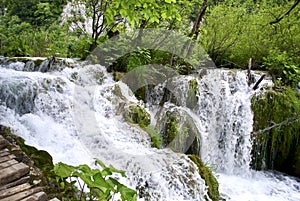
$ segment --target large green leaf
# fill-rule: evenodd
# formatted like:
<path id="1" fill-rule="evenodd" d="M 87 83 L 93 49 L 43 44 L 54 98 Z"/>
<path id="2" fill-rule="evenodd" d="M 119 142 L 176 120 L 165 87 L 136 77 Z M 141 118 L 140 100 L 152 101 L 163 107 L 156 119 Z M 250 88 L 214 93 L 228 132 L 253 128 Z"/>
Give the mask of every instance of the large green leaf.
<path id="1" fill-rule="evenodd" d="M 66 178 L 71 176 L 73 171 L 75 170 L 75 167 L 70 165 L 69 165 L 59 162 L 59 163 L 55 165 L 54 170 L 55 174 L 58 176 L 62 178 Z"/>

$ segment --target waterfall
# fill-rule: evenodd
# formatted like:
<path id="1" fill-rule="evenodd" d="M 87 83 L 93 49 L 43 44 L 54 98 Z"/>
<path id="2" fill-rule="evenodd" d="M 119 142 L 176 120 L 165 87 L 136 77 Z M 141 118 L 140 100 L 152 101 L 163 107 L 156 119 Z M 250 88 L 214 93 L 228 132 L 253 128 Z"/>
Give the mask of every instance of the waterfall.
<path id="1" fill-rule="evenodd" d="M 208 200 L 207 187 L 198 172 L 197 166 L 184 154 L 174 152 L 169 149 L 157 149 L 151 147 L 149 135 L 138 127 L 125 122 L 122 116 L 115 115 L 120 99 L 130 102 L 140 103 L 125 84 L 114 82 L 111 75 L 107 73 L 105 68 L 99 65 L 88 65 L 83 68 L 79 66 L 71 68 L 60 67 L 45 73 L 23 70 L 25 66 L 23 62 L 0 66 L 0 101 L 0 122 L 5 126 L 11 127 L 14 133 L 24 138 L 28 144 L 47 151 L 52 155 L 55 163 L 61 161 L 69 164 L 76 165 L 84 163 L 93 166 L 94 158 L 98 158 L 108 165 L 110 164 L 119 169 L 126 171 L 127 178 L 120 181 L 132 188 L 137 189 L 140 195 L 146 200 Z M 114 95 L 116 86 L 122 91 L 122 98 Z"/>
<path id="2" fill-rule="evenodd" d="M 83 65 L 71 60 L 49 63 L 49 61 L 39 62 L 2 62 L 0 69 L 0 122 L 5 126 L 11 127 L 16 134 L 24 138 L 28 144 L 47 151 L 52 155 L 55 163 L 61 161 L 72 165 L 85 164 L 93 166 L 95 157 L 107 164 L 126 171 L 127 178 L 119 181 L 132 188 L 137 189 L 142 200 L 208 200 L 207 187 L 198 172 L 197 168 L 185 154 L 177 152 L 193 152 L 199 154 L 201 158 L 214 172 L 220 184 L 220 191 L 223 198 L 229 201 L 249 200 L 250 201 L 273 200 L 295 201 L 300 199 L 300 184 L 295 178 L 286 176 L 276 172 L 258 172 L 251 170 L 249 166 L 251 158 L 251 136 L 253 120 L 253 114 L 251 110 L 251 98 L 256 92 L 248 86 L 246 72 L 220 69 L 207 69 L 192 75 L 175 77 L 169 80 L 170 99 L 161 109 L 159 105 L 164 93 L 165 83 L 160 84 L 148 95 L 146 104 L 136 99 L 126 84 L 114 81 L 111 75 L 107 73 L 105 68 L 99 65 Z M 179 119 L 181 127 L 186 126 L 190 129 L 186 138 L 180 136 L 163 149 L 152 148 L 149 135 L 138 126 L 126 122 L 120 113 L 125 104 L 136 104 L 146 109 L 151 115 L 152 125 L 163 129 L 163 124 L 166 112 L 172 112 Z M 177 153 L 170 149 L 176 147 Z M 264 81 L 261 86 L 269 83 Z M 261 75 L 256 75 L 257 80 Z"/>
<path id="3" fill-rule="evenodd" d="M 213 169 L 219 182 L 221 195 L 224 199 L 236 201 L 242 200 L 257 201 L 266 200 L 275 201 L 284 200 L 295 201 L 300 199 L 300 184 L 298 179 L 286 176 L 278 172 L 271 172 L 255 171 L 250 169 L 252 141 L 251 140 L 251 135 L 253 123 L 253 113 L 251 109 L 251 97 L 258 93 L 263 93 L 264 87 L 272 85 L 272 82 L 266 79 L 260 85 L 261 88 L 255 91 L 248 85 L 247 72 L 245 71 L 218 69 L 206 69 L 200 71 L 194 75 L 176 77 L 169 82 L 169 88 L 172 94 L 170 100 L 165 106 L 171 108 L 169 111 L 176 110 L 185 111 L 193 120 L 199 131 L 201 148 L 200 155 L 203 161 Z M 148 100 L 148 104 L 150 108 L 156 108 L 152 105 L 158 104 L 163 95 L 163 87 L 166 87 L 166 83 L 156 87 L 153 91 Z M 189 106 L 190 95 L 189 93 L 191 86 L 189 86 L 192 80 L 197 81 L 196 105 Z M 258 73 L 254 73 L 254 78 L 256 82 L 261 75 Z M 191 142 L 187 145 L 192 146 Z"/>
<path id="4" fill-rule="evenodd" d="M 251 155 L 251 135 L 253 123 L 253 114 L 251 108 L 251 97 L 257 93 L 261 93 L 261 90 L 253 91 L 252 86 L 248 86 L 246 71 L 237 71 L 217 69 L 208 69 L 201 78 L 197 77 L 198 86 L 199 90 L 197 95 L 198 103 L 193 112 L 199 117 L 195 119 L 201 125 L 200 130 L 202 136 L 201 151 L 201 159 L 215 170 L 220 186 L 221 196 L 227 200 L 247 200 L 251 201 L 270 200 L 284 200 L 295 201 L 300 199 L 300 184 L 298 179 L 286 176 L 278 172 L 258 172 L 250 169 Z M 269 86 L 273 83 L 265 79 L 260 86 Z M 256 81 L 260 78 L 260 74 L 254 75 Z"/>
<path id="5" fill-rule="evenodd" d="M 200 80 L 198 80 L 199 86 L 198 104 L 194 111 L 199 117 L 203 130 L 201 131 L 203 138 L 201 156 L 204 161 L 217 168 L 218 171 L 230 173 L 241 171 L 248 171 L 251 158 L 250 154 L 251 148 L 250 135 L 252 130 L 253 116 L 251 109 L 251 88 L 248 87 L 246 73 L 240 71 L 236 72 L 225 70 L 208 70 L 206 75 Z"/>

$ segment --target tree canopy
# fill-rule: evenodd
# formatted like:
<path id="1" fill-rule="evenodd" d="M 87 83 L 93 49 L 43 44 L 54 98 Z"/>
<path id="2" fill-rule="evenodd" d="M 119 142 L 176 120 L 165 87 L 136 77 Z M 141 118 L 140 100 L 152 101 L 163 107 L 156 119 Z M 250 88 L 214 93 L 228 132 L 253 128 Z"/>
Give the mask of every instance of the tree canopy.
<path id="1" fill-rule="evenodd" d="M 204 0 L 200 1 L 194 0 L 164 0 L 160 1 L 150 0 L 55 0 L 51 1 L 41 0 L 0 0 L 0 55 L 11 56 L 56 56 L 85 58 L 93 48 L 109 38 L 127 30 L 150 28 L 178 29 L 197 43 L 201 44 L 216 64 L 221 67 L 240 68 L 247 68 L 248 60 L 252 57 L 253 69 L 267 70 L 274 75 L 274 79 L 280 78 L 284 83 L 293 85 L 299 80 L 300 46 L 300 11 L 299 0 L 292 1 L 284 0 L 244 0 L 240 1 L 228 0 Z M 166 63 L 170 60 L 170 56 L 163 52 L 152 54 L 149 62 L 154 60 Z M 63 8 L 68 4 L 71 9 L 68 17 L 62 17 Z M 190 46 L 189 51 L 194 50 Z"/>

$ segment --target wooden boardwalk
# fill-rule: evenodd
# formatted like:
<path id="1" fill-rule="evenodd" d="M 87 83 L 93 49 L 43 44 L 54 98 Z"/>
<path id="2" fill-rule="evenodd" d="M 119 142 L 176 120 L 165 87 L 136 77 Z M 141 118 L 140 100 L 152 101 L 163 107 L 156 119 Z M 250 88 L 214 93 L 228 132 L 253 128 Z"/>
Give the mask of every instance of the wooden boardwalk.
<path id="1" fill-rule="evenodd" d="M 0 137 L 0 201 L 47 201 L 48 199 L 46 194 L 41 187 L 30 184 L 30 167 L 22 162 L 18 162 L 15 155 L 11 154 L 8 148 L 12 146 L 1 134 Z"/>

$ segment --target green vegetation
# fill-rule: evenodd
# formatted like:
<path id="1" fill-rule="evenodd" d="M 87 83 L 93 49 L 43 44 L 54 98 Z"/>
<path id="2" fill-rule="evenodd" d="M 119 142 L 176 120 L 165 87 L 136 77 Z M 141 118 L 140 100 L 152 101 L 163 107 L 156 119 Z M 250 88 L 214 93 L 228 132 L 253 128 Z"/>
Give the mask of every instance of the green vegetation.
<path id="1" fill-rule="evenodd" d="M 166 115 L 166 121 L 163 133 L 163 142 L 164 146 L 166 146 L 172 142 L 175 138 L 177 135 L 181 135 L 181 127 L 177 118 L 175 117 L 177 116 L 176 113 L 171 112 L 167 112 Z"/>
<path id="2" fill-rule="evenodd" d="M 126 107 L 123 115 L 124 117 L 128 122 L 137 124 L 142 128 L 143 128 L 147 127 L 150 123 L 151 119 L 150 115 L 144 108 L 139 105 L 131 105 L 127 107 Z"/>
<path id="3" fill-rule="evenodd" d="M 158 148 L 158 149 L 162 147 L 162 139 L 161 134 L 152 126 L 150 125 L 144 128 L 144 130 L 150 135 L 152 144 L 150 145 L 153 147 Z"/>
<path id="4" fill-rule="evenodd" d="M 269 54 L 264 60 L 264 64 L 268 69 L 270 73 L 273 77 L 273 80 L 275 80 L 281 84 L 295 87 L 300 81 L 300 69 L 297 65 L 294 57 L 290 56 L 286 51 L 282 52 L 278 50 L 270 50 Z"/>
<path id="5" fill-rule="evenodd" d="M 89 53 L 98 45 L 114 36 L 129 30 L 149 28 L 162 28 L 170 30 L 177 29 L 197 43 L 202 45 L 216 64 L 223 67 L 246 68 L 250 57 L 253 62 L 253 69 L 269 70 L 275 80 L 280 79 L 283 84 L 293 86 L 299 81 L 299 68 L 300 58 L 299 54 L 300 34 L 300 29 L 298 25 L 300 10 L 299 1 L 275 0 L 262 0 L 258 1 L 248 0 L 238 2 L 231 0 L 201 1 L 191 0 L 193 1 L 183 0 L 179 1 L 171 0 L 158 1 L 150 0 L 135 0 L 125 3 L 121 0 L 75 0 L 71 1 L 63 0 L 56 0 L 49 2 L 42 0 L 28 0 L 24 1 L 10 0 L 1 0 L 0 15 L 0 54 L 7 56 L 53 56 L 86 58 Z M 187 74 L 192 73 L 195 67 L 185 62 L 182 58 L 189 58 L 193 53 L 194 46 L 187 42 L 181 50 L 182 54 L 174 55 L 164 51 L 149 49 L 142 49 L 131 52 L 114 61 L 111 68 L 115 71 L 127 72 L 139 66 L 154 63 L 172 67 L 181 74 Z M 73 7 L 69 16 L 62 19 L 61 15 L 63 8 L 68 3 Z M 87 18 L 91 18 L 91 34 L 83 24 Z M 132 40 L 133 45 L 139 41 L 143 31 L 140 31 Z M 189 27 L 192 22 L 193 28 Z"/>
<path id="6" fill-rule="evenodd" d="M 292 10 L 290 14 L 277 23 L 270 23 L 282 16 L 285 11 L 290 9 L 294 3 L 293 1 L 270 1 L 266 0 L 254 1 L 248 0 L 240 2 L 228 0 L 224 0 L 222 3 L 218 3 L 209 10 L 206 17 L 206 22 L 202 30 L 203 35 L 200 41 L 218 66 L 221 65 L 225 67 L 246 68 L 249 58 L 253 59 L 255 68 L 264 70 L 266 66 L 263 66 L 264 58 L 268 57 L 270 51 L 277 50 L 282 53 L 285 52 L 299 64 L 299 50 L 300 38 L 299 33 L 300 29 L 297 22 L 299 18 L 300 11 L 299 6 Z"/>
<path id="7" fill-rule="evenodd" d="M 72 189 L 74 198 L 72 199 L 81 200 L 114 200 L 114 196 L 119 192 L 122 200 L 132 201 L 136 201 L 136 191 L 133 190 L 120 183 L 112 177 L 112 174 L 118 173 L 125 177 L 125 172 L 118 170 L 111 166 L 108 167 L 103 164 L 100 160 L 96 159 L 96 163 L 101 166 L 102 170 L 98 169 L 92 169 L 86 165 L 73 166 L 62 163 L 61 162 L 55 165 L 54 172 L 57 176 L 57 182 L 62 186 L 67 189 Z M 76 181 L 80 188 L 79 190 L 75 187 Z M 87 187 L 88 191 L 84 188 Z"/>
<path id="8" fill-rule="evenodd" d="M 252 106 L 254 113 L 254 126 L 253 137 L 254 141 L 252 166 L 256 169 L 260 169 L 264 168 L 269 169 L 273 169 L 288 173 L 288 174 L 300 176 L 299 171 L 299 159 L 300 135 L 299 131 L 300 127 L 300 96 L 296 94 L 295 90 L 288 87 L 281 87 L 275 86 L 273 89 L 257 97 L 253 97 Z"/>
<path id="9" fill-rule="evenodd" d="M 208 187 L 208 194 L 211 200 L 214 201 L 219 201 L 220 196 L 219 193 L 219 186 L 218 182 L 214 176 L 211 170 L 206 166 L 205 165 L 198 156 L 194 155 L 188 155 L 189 158 L 195 163 L 198 168 L 199 173 L 203 180 L 204 178 L 205 182 L 205 183 Z"/>

